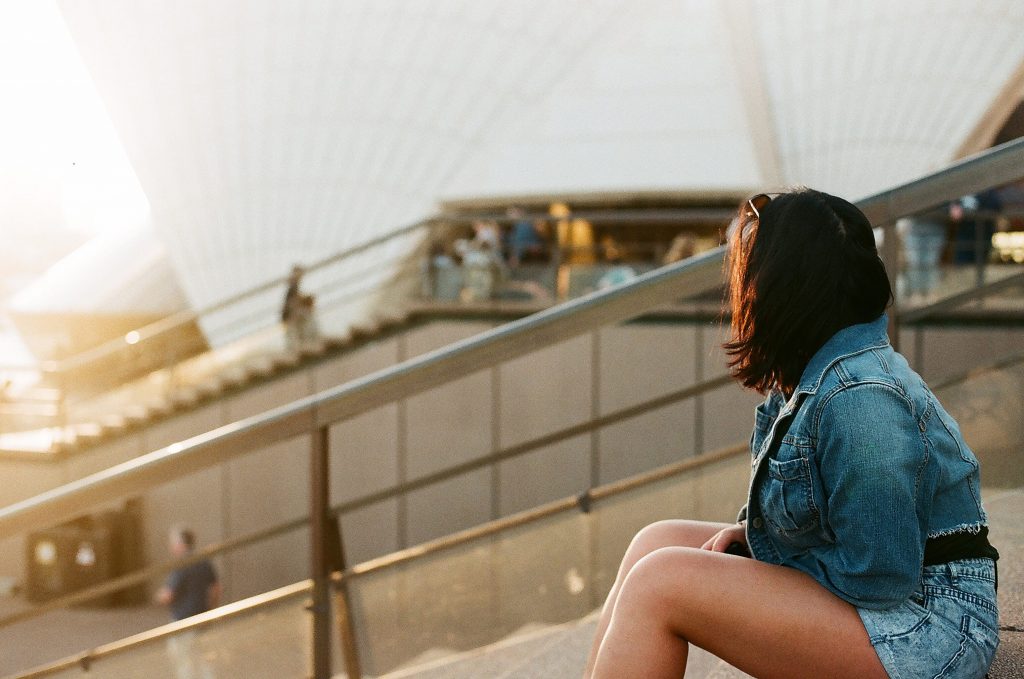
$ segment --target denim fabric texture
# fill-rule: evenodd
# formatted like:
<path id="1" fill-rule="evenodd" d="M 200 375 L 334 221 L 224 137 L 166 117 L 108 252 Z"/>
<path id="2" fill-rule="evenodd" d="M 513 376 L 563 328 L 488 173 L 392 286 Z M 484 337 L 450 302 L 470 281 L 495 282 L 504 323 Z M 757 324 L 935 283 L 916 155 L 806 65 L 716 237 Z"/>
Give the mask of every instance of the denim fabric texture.
<path id="1" fill-rule="evenodd" d="M 990 559 L 975 559 L 925 567 L 920 585 L 909 599 L 892 608 L 883 610 L 857 609 L 873 646 L 891 679 L 915 679 L 922 677 L 937 679 L 981 679 L 986 673 L 998 645 L 998 616 L 995 604 L 995 565 Z"/>
<path id="2" fill-rule="evenodd" d="M 981 504 L 978 462 L 964 441 L 957 426 L 919 376 L 889 344 L 884 314 L 873 322 L 851 326 L 839 331 L 812 357 L 793 396 L 788 401 L 775 391 L 756 410 L 756 425 L 751 439 L 752 473 L 747 506 L 747 536 L 752 555 L 762 561 L 794 567 L 809 574 L 829 590 L 858 607 L 883 609 L 905 602 L 920 584 L 925 539 L 960 531 L 976 531 L 988 521 Z"/>

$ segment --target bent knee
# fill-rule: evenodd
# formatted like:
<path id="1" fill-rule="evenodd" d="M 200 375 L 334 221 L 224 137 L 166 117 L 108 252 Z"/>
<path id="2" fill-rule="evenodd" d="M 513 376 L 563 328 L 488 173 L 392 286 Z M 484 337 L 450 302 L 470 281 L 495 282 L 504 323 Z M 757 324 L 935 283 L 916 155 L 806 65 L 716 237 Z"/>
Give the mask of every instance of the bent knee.
<path id="1" fill-rule="evenodd" d="M 660 599 L 665 589 L 677 589 L 681 586 L 685 586 L 695 574 L 693 567 L 701 555 L 700 550 L 692 548 L 671 546 L 655 549 L 639 559 L 627 573 L 623 586 L 625 592 L 631 591 L 635 596 L 653 596 Z"/>
<path id="2" fill-rule="evenodd" d="M 624 578 L 620 599 L 628 605 L 656 614 L 663 613 L 666 621 L 690 605 L 704 605 L 720 588 L 716 581 L 716 575 L 721 565 L 721 555 L 700 549 L 683 547 L 664 547 L 651 552 L 636 562 Z"/>
<path id="3" fill-rule="evenodd" d="M 678 520 L 661 520 L 648 525 L 641 529 L 634 537 L 629 548 L 634 552 L 641 552 L 636 558 L 660 548 L 674 546 L 687 547 L 699 547 L 712 535 L 717 531 L 717 526 L 694 521 Z"/>
<path id="4" fill-rule="evenodd" d="M 662 520 L 647 525 L 638 531 L 634 536 L 631 542 L 631 546 L 648 545 L 653 545 L 652 550 L 660 546 L 668 546 L 673 532 L 672 527 L 674 523 L 670 520 Z"/>

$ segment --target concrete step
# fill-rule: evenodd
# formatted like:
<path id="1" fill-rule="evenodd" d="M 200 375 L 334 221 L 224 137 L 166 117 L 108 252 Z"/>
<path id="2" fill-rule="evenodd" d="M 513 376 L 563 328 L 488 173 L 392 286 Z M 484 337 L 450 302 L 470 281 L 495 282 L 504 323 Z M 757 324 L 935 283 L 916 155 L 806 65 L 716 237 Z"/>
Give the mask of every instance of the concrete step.
<path id="1" fill-rule="evenodd" d="M 130 427 L 137 427 L 142 426 L 149 422 L 154 417 L 154 413 L 150 408 L 143 404 L 135 404 L 125 408 L 122 414 Z"/>
<path id="2" fill-rule="evenodd" d="M 502 641 L 483 648 L 383 675 L 381 679 L 550 679 L 572 678 L 581 677 L 596 627 L 596 616 L 592 615 L 581 620 L 557 626 L 514 635 Z M 701 649 L 693 647 L 687 663 L 686 679 L 752 679 L 747 675 Z"/>
<path id="3" fill-rule="evenodd" d="M 215 398 L 224 392 L 227 385 L 226 381 L 217 376 L 213 376 L 206 379 L 196 384 L 196 390 L 202 399 L 206 400 Z"/>
<path id="4" fill-rule="evenodd" d="M 123 415 L 117 414 L 111 414 L 98 417 L 98 422 L 101 426 L 106 434 L 113 435 L 122 432 L 131 426 L 129 419 Z"/>

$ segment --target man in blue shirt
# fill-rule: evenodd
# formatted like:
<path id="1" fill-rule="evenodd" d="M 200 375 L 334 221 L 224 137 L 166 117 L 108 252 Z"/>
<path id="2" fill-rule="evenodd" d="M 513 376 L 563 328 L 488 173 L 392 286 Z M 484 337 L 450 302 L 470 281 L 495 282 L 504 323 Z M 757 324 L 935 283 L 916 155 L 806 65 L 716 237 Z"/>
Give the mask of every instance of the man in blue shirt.
<path id="1" fill-rule="evenodd" d="M 209 560 L 204 559 L 184 566 L 172 572 L 156 595 L 157 601 L 169 607 L 172 618 L 176 621 L 210 610 L 218 605 L 220 596 L 220 586 L 215 569 Z M 168 642 L 169 652 L 179 679 L 209 679 L 213 677 L 212 671 L 204 659 L 194 630 L 187 630 L 169 638 Z M 195 542 L 194 534 L 187 527 L 177 526 L 170 532 L 169 549 L 176 559 L 186 558 L 193 553 Z"/>
<path id="2" fill-rule="evenodd" d="M 157 594 L 157 600 L 161 603 L 169 606 L 173 620 L 180 620 L 206 611 L 217 606 L 220 595 L 220 587 L 216 573 L 210 561 L 204 559 L 173 571 Z M 185 527 L 178 527 L 171 531 L 170 540 L 170 550 L 176 558 L 185 558 L 193 553 L 195 539 L 193 533 Z"/>

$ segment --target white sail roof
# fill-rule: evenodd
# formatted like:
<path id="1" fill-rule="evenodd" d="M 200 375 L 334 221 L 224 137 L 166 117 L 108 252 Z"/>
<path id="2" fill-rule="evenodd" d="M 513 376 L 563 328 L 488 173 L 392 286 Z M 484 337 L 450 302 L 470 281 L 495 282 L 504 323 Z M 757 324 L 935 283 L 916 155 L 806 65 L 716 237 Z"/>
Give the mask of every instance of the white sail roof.
<path id="1" fill-rule="evenodd" d="M 13 297 L 10 304 L 11 311 L 34 314 L 123 315 L 158 316 L 171 314 L 188 308 L 187 301 L 167 258 L 164 246 L 148 225 L 144 224 L 131 229 L 109 230 L 92 239 L 55 264 L 41 277 Z"/>

